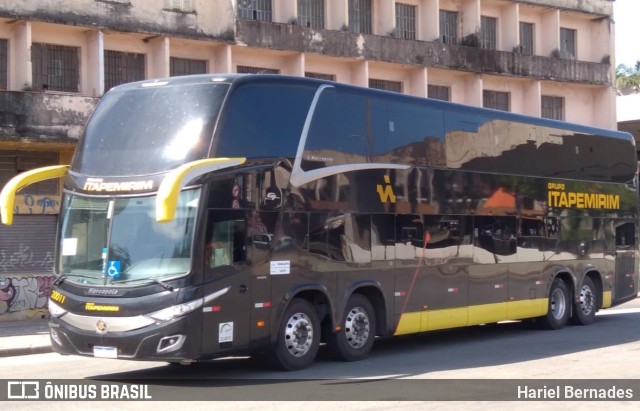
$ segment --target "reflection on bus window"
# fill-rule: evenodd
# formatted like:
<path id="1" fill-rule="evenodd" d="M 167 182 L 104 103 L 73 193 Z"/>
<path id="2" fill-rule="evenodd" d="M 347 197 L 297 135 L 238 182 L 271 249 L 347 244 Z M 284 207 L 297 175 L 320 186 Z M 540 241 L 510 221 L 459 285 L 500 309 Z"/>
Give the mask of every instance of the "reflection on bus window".
<path id="1" fill-rule="evenodd" d="M 246 261 L 246 223 L 243 212 L 224 212 L 209 210 L 209 221 L 206 233 L 206 240 L 204 254 L 206 267 L 213 268 L 227 266 Z"/>

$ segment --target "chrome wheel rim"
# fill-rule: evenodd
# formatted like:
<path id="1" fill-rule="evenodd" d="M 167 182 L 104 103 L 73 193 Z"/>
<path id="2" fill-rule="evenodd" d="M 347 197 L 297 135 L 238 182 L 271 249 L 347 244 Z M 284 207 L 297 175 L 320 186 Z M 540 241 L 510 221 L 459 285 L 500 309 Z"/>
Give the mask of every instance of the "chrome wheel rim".
<path id="1" fill-rule="evenodd" d="M 551 311 L 553 316 L 557 321 L 563 318 L 567 309 L 566 304 L 566 298 L 564 294 L 561 289 L 557 288 L 553 292 L 551 296 Z"/>
<path id="2" fill-rule="evenodd" d="M 302 313 L 296 313 L 290 317 L 285 327 L 285 337 L 284 341 L 287 349 L 290 354 L 295 357 L 301 357 L 308 353 L 312 345 L 314 334 L 312 323 L 308 316 Z"/>
<path id="3" fill-rule="evenodd" d="M 370 322 L 366 311 L 359 307 L 354 307 L 349 312 L 345 321 L 345 334 L 346 340 L 351 348 L 358 349 L 364 346 L 370 338 Z"/>
<path id="4" fill-rule="evenodd" d="M 580 294 L 579 299 L 580 308 L 583 314 L 588 315 L 594 310 L 595 306 L 595 300 L 593 290 L 588 285 L 583 285 L 580 290 Z"/>

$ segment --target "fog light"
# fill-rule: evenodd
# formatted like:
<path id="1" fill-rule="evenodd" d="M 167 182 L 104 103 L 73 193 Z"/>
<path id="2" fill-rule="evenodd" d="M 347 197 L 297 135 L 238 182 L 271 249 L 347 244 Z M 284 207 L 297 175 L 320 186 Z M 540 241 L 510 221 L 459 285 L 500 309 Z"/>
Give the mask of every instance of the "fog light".
<path id="1" fill-rule="evenodd" d="M 157 349 L 157 353 L 172 351 L 180 349 L 183 345 L 187 337 L 183 335 L 174 335 L 172 336 L 163 337 L 159 342 Z"/>

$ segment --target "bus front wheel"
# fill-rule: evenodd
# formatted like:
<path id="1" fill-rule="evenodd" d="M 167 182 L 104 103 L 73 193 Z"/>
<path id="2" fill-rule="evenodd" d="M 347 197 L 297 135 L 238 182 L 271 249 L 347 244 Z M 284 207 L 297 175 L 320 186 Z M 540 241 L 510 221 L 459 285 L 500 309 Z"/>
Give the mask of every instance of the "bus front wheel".
<path id="1" fill-rule="evenodd" d="M 375 313 L 371 304 L 367 298 L 358 294 L 354 294 L 348 300 L 340 330 L 334 333 L 330 333 L 327 338 L 327 342 L 337 359 L 345 361 L 356 361 L 365 358 L 373 347 L 376 333 L 376 324 Z"/>
<path id="2" fill-rule="evenodd" d="M 548 311 L 546 315 L 540 318 L 540 325 L 545 329 L 561 329 L 566 325 L 569 318 L 570 310 L 570 300 L 568 288 L 563 280 L 559 278 L 555 278 L 552 283 L 549 294 Z"/>
<path id="3" fill-rule="evenodd" d="M 578 299 L 574 303 L 573 316 L 572 314 L 571 322 L 578 325 L 587 325 L 592 323 L 595 319 L 595 315 L 599 308 L 599 293 L 593 280 L 589 277 L 585 277 L 581 286 L 578 292 Z"/>
<path id="4" fill-rule="evenodd" d="M 286 310 L 280 327 L 277 342 L 275 349 L 275 356 L 276 365 L 285 370 L 296 370 L 308 367 L 314 360 L 319 350 L 320 334 L 320 323 L 317 312 L 312 304 L 303 299 L 294 299 Z"/>

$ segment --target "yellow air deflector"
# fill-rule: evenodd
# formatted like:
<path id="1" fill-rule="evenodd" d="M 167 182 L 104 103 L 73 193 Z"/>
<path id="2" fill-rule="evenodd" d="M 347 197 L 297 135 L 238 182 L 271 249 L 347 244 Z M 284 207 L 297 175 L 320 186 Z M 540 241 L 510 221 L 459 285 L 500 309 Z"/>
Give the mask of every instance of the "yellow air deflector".
<path id="1" fill-rule="evenodd" d="M 24 187 L 41 181 L 65 176 L 69 167 L 68 165 L 51 166 L 43 167 L 27 171 L 12 178 L 4 187 L 0 193 L 0 212 L 3 224 L 8 225 L 12 225 L 16 191 Z"/>
<path id="2" fill-rule="evenodd" d="M 173 220 L 175 215 L 178 197 L 181 190 L 187 183 L 197 177 L 210 172 L 243 164 L 247 158 L 212 158 L 210 159 L 198 160 L 183 165 L 173 170 L 166 175 L 162 181 L 159 187 L 156 200 L 156 221 L 161 222 L 168 222 Z"/>

